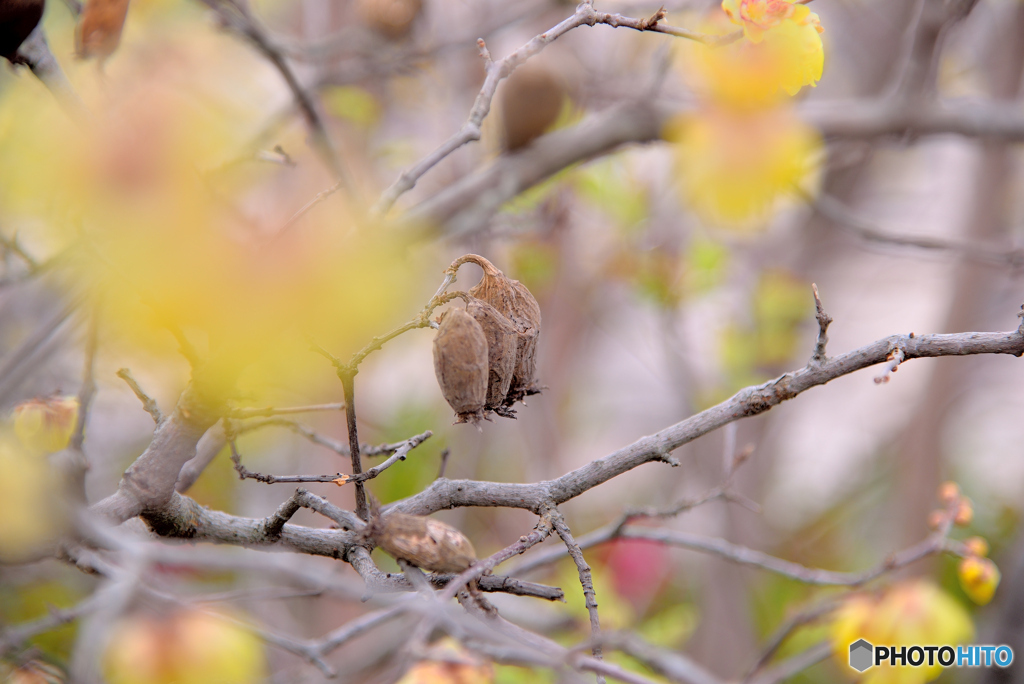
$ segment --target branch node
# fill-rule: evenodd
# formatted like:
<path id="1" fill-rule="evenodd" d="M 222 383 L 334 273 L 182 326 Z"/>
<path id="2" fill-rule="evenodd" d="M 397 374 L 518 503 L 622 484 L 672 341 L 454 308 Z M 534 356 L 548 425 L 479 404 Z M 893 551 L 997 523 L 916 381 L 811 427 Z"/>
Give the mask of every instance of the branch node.
<path id="1" fill-rule="evenodd" d="M 642 31 L 646 31 L 654 29 L 660 21 L 666 18 L 667 13 L 663 5 L 658 11 L 649 18 L 640 20 L 638 26 L 638 30 Z"/>

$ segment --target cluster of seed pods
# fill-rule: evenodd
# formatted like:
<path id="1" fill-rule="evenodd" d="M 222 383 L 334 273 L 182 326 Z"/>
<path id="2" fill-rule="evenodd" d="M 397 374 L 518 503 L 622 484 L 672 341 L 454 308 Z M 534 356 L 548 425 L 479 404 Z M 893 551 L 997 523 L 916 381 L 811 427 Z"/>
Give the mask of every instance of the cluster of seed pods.
<path id="1" fill-rule="evenodd" d="M 453 276 L 461 265 L 468 262 L 479 265 L 484 271 L 481 281 L 468 291 L 466 308 L 451 308 L 441 317 L 433 351 L 435 371 L 443 395 L 456 414 L 457 422 L 478 422 L 490 412 L 507 417 L 515 417 L 513 405 L 527 396 L 541 391 L 536 382 L 536 351 L 541 322 L 540 308 L 535 298 L 523 284 L 506 276 L 483 256 L 469 254 L 456 259 L 446 271 Z"/>

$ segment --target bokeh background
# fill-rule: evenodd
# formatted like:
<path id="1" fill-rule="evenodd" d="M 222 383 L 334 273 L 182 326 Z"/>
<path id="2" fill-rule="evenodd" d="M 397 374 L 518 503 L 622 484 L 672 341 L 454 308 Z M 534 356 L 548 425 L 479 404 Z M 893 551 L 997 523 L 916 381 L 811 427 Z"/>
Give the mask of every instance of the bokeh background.
<path id="1" fill-rule="evenodd" d="M 564 170 L 505 205 L 482 229 L 466 236 L 401 239 L 386 225 L 366 226 L 362 214 L 387 185 L 462 126 L 484 78 L 478 36 L 497 60 L 573 13 L 574 4 L 554 1 L 427 0 L 407 31 L 387 36 L 365 5 L 351 0 L 260 0 L 250 6 L 314 100 L 351 183 L 290 222 L 305 204 L 334 183 L 278 70 L 199 2 L 133 0 L 118 49 L 101 63 L 74 57 L 75 16 L 62 2 L 50 0 L 43 23 L 51 48 L 94 120 L 76 123 L 27 69 L 0 69 L 0 410 L 35 397 L 79 391 L 88 307 L 65 311 L 85 293 L 103 292 L 95 373 L 98 389 L 86 431 L 89 501 L 105 497 L 152 437 L 152 422 L 115 371 L 127 367 L 167 413 L 189 379 L 189 369 L 166 325 L 177 325 L 204 354 L 225 353 L 247 364 L 232 401 L 242 407 L 342 402 L 342 385 L 325 359 L 308 351 L 307 334 L 341 358 L 420 311 L 441 282 L 442 270 L 461 253 L 480 253 L 532 289 L 543 313 L 538 376 L 545 389 L 517 414 L 482 426 L 455 425 L 432 372 L 432 330 L 412 330 L 367 359 L 355 380 L 360 435 L 365 443 L 395 442 L 430 428 L 435 436 L 368 486 L 384 504 L 417 493 L 436 478 L 446 449 L 446 477 L 527 482 L 553 478 L 807 361 L 817 332 L 811 282 L 833 318 L 828 351 L 836 355 L 895 333 L 1015 329 L 1023 291 L 1018 259 L 983 263 L 958 250 L 879 242 L 790 194 L 744 225 L 719 225 L 685 199 L 675 149 L 666 142 L 630 146 Z M 662 524 L 725 539 L 814 567 L 863 570 L 925 536 L 939 483 L 955 479 L 974 503 L 975 519 L 961 535 L 984 535 L 1004 576 L 994 602 L 979 609 L 959 589 L 955 558 L 928 558 L 891 579 L 928 576 L 972 614 L 979 642 L 1024 646 L 1018 614 L 1024 598 L 1024 421 L 1024 367 L 1010 356 L 913 360 L 881 385 L 870 370 L 849 375 L 678 450 L 679 468 L 646 464 L 563 506 L 577 536 L 617 518 L 626 509 L 698 497 L 721 482 L 730 453 L 752 444 L 752 456 L 737 474 L 736 490 L 760 506 L 758 511 L 716 500 Z M 944 101 L 1016 100 L 1024 66 L 1024 5 L 1015 0 L 956 3 L 933 0 L 815 0 L 825 47 L 824 77 L 792 103 L 800 115 L 906 95 L 920 110 Z M 884 136 L 826 135 L 810 187 L 817 196 L 841 202 L 857 220 L 888 234 L 1014 249 L 1024 221 L 1018 149 L 1009 138 L 904 132 Z M 652 643 L 688 654 L 722 678 L 741 678 L 787 616 L 834 593 L 683 549 L 625 540 L 589 550 L 604 627 L 636 631 Z M 361 614 L 360 579 L 348 565 L 326 559 L 200 546 L 181 549 L 181 565 L 155 568 L 151 581 L 169 593 L 311 639 Z M 672 36 L 597 25 L 566 33 L 528 63 L 553 74 L 565 92 L 557 127 L 568 127 L 619 102 L 648 98 L 668 112 L 695 107 L 690 46 Z M 98 580 L 58 561 L 0 566 L 0 621 L 13 625 L 74 604 L 95 590 Z M 590 633 L 575 568 L 567 559 L 529 578 L 566 588 L 566 605 L 498 595 L 494 602 L 509 619 L 575 644 Z M 346 461 L 287 430 L 269 427 L 240 436 L 238 446 L 249 469 L 280 474 L 347 472 Z M 189 493 L 202 504 L 243 516 L 268 516 L 294 488 L 239 480 L 222 452 Z M 502 120 L 497 106 L 478 143 L 467 144 L 435 167 L 395 206 L 394 217 L 501 156 Z M 513 542 L 536 522 L 525 511 L 465 508 L 436 515 L 466 533 L 482 556 Z M 342 681 L 385 681 L 403 630 L 374 630 L 332 655 Z M 320 682 L 322 674 L 292 654 L 267 646 L 267 681 Z M 32 639 L 39 658 L 65 666 L 78 637 L 74 622 Z M 665 2 L 671 25 L 705 27 L 714 3 Z M 344 413 L 302 415 L 301 422 L 344 443 Z M 553 673 L 499 665 L 497 682 L 557 681 Z M 826 661 L 799 675 L 801 682 L 837 682 L 849 671 Z M 799 631 L 782 650 L 792 654 L 828 635 L 826 622 Z M 657 4 L 608 0 L 597 9 L 645 18 Z M 1009 681 L 1021 674 L 949 671 L 942 681 Z M 352 491 L 327 484 L 308 488 L 350 510 Z M 480 274 L 465 265 L 454 287 L 468 290 Z M 323 577 L 349 592 L 322 593 Z M 303 510 L 295 522 L 325 526 Z M 383 569 L 397 566 L 379 551 L 373 555 Z"/>

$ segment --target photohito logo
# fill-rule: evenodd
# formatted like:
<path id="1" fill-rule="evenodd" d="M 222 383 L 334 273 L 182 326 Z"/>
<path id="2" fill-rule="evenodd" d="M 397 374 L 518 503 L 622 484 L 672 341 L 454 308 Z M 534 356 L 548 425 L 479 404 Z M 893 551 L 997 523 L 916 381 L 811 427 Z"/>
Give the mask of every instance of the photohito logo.
<path id="1" fill-rule="evenodd" d="M 909 666 L 914 667 L 939 665 L 943 667 L 1009 667 L 1015 658 L 1012 648 L 1006 645 L 930 646 L 915 645 L 909 646 L 875 646 L 864 639 L 859 639 L 849 645 L 849 666 L 861 674 L 872 667 L 887 663 L 891 666 Z"/>

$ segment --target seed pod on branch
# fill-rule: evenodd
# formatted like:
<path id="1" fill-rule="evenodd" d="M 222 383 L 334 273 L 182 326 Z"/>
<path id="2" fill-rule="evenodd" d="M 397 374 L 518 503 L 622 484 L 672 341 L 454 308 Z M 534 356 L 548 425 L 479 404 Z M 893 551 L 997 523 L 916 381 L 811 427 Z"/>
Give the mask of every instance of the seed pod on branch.
<path id="1" fill-rule="evenodd" d="M 470 541 L 457 529 L 440 521 L 425 517 L 394 512 L 372 517 L 362 534 L 367 539 L 397 560 L 403 560 L 424 570 L 442 573 L 459 573 L 470 567 L 477 560 L 475 550 Z"/>
<path id="2" fill-rule="evenodd" d="M 360 0 L 358 4 L 358 11 L 364 22 L 374 30 L 393 40 L 398 40 L 405 37 L 410 33 L 413 23 L 422 10 L 422 0 Z"/>
<path id="3" fill-rule="evenodd" d="M 98 57 L 103 60 L 109 57 L 118 48 L 129 5 L 129 0 L 88 0 L 81 17 L 76 33 L 76 53 L 80 58 Z"/>
<path id="4" fill-rule="evenodd" d="M 453 273 L 465 262 L 478 264 L 484 271 L 481 281 L 468 291 L 470 295 L 491 305 L 514 325 L 518 334 L 516 364 L 510 388 L 504 403 L 507 408 L 528 395 L 540 393 L 535 379 L 536 367 L 536 348 L 541 326 L 541 314 L 539 305 L 525 285 L 506 276 L 489 261 L 480 255 L 469 254 L 456 259 L 446 272 Z"/>
<path id="5" fill-rule="evenodd" d="M 512 383 L 517 360 L 518 334 L 514 325 L 501 313 L 485 301 L 473 298 L 465 309 L 480 325 L 488 345 L 488 382 L 486 403 L 485 408 L 504 416 L 507 412 L 503 405 Z"/>
<path id="6" fill-rule="evenodd" d="M 4 57 L 13 63 L 19 63 L 23 61 L 17 54 L 18 49 L 24 41 L 40 22 L 44 9 L 44 0 L 0 0 L 0 56 Z"/>
<path id="7" fill-rule="evenodd" d="M 443 314 L 433 347 L 434 368 L 439 385 L 446 400 L 456 413 L 458 423 L 470 421 L 477 425 L 483 416 L 488 392 L 488 347 L 486 338 L 480 325 L 465 309 L 453 308 Z"/>
<path id="8" fill-rule="evenodd" d="M 566 93 L 563 82 L 552 71 L 531 62 L 515 70 L 508 78 L 501 92 L 500 107 L 504 150 L 511 152 L 526 146 L 546 132 L 557 120 L 561 112 Z"/>

